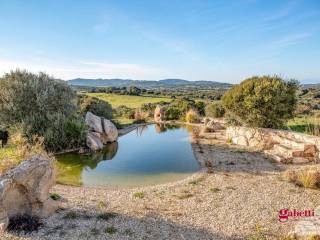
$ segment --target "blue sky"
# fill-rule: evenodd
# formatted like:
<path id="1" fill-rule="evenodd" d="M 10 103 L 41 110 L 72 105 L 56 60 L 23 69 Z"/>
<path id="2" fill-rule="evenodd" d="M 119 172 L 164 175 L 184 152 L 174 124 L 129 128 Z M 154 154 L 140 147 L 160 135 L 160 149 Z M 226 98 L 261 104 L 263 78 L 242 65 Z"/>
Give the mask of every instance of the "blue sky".
<path id="1" fill-rule="evenodd" d="M 0 0 L 0 74 L 18 67 L 36 71 L 44 71 L 59 78 L 68 79 L 79 77 L 88 78 L 121 78 L 144 79 L 182 78 L 190 80 L 210 80 L 236 83 L 252 75 L 277 74 L 285 78 L 294 78 L 304 82 L 320 82 L 320 0 L 314 0 L 273 0 L 157 0 L 95 1 L 49 0 L 35 1 Z"/>

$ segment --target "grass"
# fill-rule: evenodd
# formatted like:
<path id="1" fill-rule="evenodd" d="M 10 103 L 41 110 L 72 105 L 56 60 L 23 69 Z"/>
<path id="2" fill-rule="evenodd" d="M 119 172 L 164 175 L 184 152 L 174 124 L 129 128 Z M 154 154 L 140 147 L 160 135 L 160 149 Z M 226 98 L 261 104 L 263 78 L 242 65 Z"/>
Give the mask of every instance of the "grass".
<path id="1" fill-rule="evenodd" d="M 205 180 L 205 177 L 203 176 L 199 178 L 194 180 L 189 181 L 190 186 L 191 185 L 195 185 L 194 186 L 199 184 L 201 182 Z"/>
<path id="2" fill-rule="evenodd" d="M 265 236 L 263 228 L 258 224 L 256 224 L 255 229 L 255 233 L 248 236 L 247 240 L 267 240 L 267 237 Z"/>
<path id="3" fill-rule="evenodd" d="M 287 128 L 293 131 L 299 132 L 312 135 L 320 136 L 320 118 L 317 114 L 317 116 L 302 116 L 296 117 L 288 121 L 287 126 Z"/>
<path id="4" fill-rule="evenodd" d="M 51 199 L 55 201 L 62 199 L 61 198 L 61 196 L 57 193 L 51 193 L 50 196 Z"/>
<path id="5" fill-rule="evenodd" d="M 34 137 L 32 144 L 28 143 L 27 139 L 22 136 L 22 135 L 18 133 L 11 136 L 9 140 L 9 144 L 4 147 L 5 148 L 0 147 L 0 176 L 9 170 L 15 167 L 23 161 L 34 155 L 39 154 L 45 155 L 49 157 L 46 153 L 43 148 L 43 138 Z"/>
<path id="6" fill-rule="evenodd" d="M 114 119 L 120 124 L 124 126 L 133 124 L 134 123 L 134 119 L 130 119 L 123 117 L 119 117 Z"/>
<path id="7" fill-rule="evenodd" d="M 66 219 L 73 220 L 77 218 L 78 216 L 76 212 L 72 211 L 69 212 L 62 218 Z"/>
<path id="8" fill-rule="evenodd" d="M 115 94 L 99 93 L 88 93 L 89 96 L 97 97 L 98 98 L 105 101 L 109 102 L 112 106 L 114 108 L 124 105 L 131 108 L 140 108 L 143 104 L 148 103 L 156 103 L 162 101 L 170 102 L 173 100 L 172 99 L 164 97 L 158 97 L 140 96 L 120 95 Z"/>
<path id="9" fill-rule="evenodd" d="M 176 195 L 177 198 L 181 200 L 193 197 L 193 194 L 189 193 L 182 193 L 184 194 Z"/>
<path id="10" fill-rule="evenodd" d="M 289 182 L 291 182 L 299 186 L 306 188 L 313 188 L 311 189 L 319 188 L 320 184 L 320 168 L 315 166 L 313 167 L 304 167 L 297 170 L 294 170 L 290 169 L 284 172 L 283 177 L 283 179 Z"/>
<path id="11" fill-rule="evenodd" d="M 231 190 L 236 190 L 236 188 L 231 186 L 227 186 L 229 187 L 226 187 L 226 189 Z"/>
<path id="12" fill-rule="evenodd" d="M 193 197 L 194 195 L 187 190 L 183 190 L 179 195 L 173 195 L 176 197 L 181 200 Z"/>
<path id="13" fill-rule="evenodd" d="M 145 197 L 145 196 L 144 192 L 135 192 L 133 195 L 134 198 L 138 198 L 141 199 Z"/>
<path id="14" fill-rule="evenodd" d="M 117 216 L 117 214 L 112 212 L 104 212 L 106 213 L 102 213 L 97 216 L 97 218 L 103 220 L 108 221 L 108 220 Z"/>
<path id="15" fill-rule="evenodd" d="M 106 233 L 110 234 L 114 234 L 118 231 L 117 230 L 114 226 L 110 226 L 106 228 L 105 231 Z"/>
<path id="16" fill-rule="evenodd" d="M 209 189 L 210 191 L 211 192 L 215 193 L 221 191 L 221 189 L 217 188 L 211 188 Z"/>

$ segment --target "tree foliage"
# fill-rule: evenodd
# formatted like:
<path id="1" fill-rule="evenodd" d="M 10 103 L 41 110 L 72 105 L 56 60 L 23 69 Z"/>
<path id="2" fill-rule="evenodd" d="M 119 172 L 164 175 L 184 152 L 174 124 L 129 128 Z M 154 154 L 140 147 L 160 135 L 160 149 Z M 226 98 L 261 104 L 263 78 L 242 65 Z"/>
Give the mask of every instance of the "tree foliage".
<path id="1" fill-rule="evenodd" d="M 82 145 L 85 138 L 86 128 L 83 120 L 77 116 L 77 101 L 76 94 L 65 82 L 54 79 L 43 73 L 35 74 L 22 70 L 16 70 L 4 75 L 0 80 L 0 123 L 7 125 L 17 125 L 22 126 L 22 130 L 31 142 L 34 135 L 44 137 L 44 144 L 47 150 L 55 151 L 67 148 L 77 147 Z"/>
<path id="2" fill-rule="evenodd" d="M 94 97 L 88 96 L 84 95 L 86 96 L 80 96 L 80 110 L 82 114 L 87 114 L 85 113 L 89 111 L 92 112 L 94 114 L 107 119 L 111 119 L 112 117 L 112 106 L 107 102 Z"/>
<path id="3" fill-rule="evenodd" d="M 205 108 L 205 114 L 207 117 L 220 118 L 224 116 L 225 111 L 221 103 L 212 103 L 208 104 Z"/>
<path id="4" fill-rule="evenodd" d="M 264 76 L 260 77 L 253 77 L 245 80 L 238 85 L 235 86 L 225 93 L 222 99 L 223 104 L 228 113 L 229 119 L 235 123 L 255 127 L 279 128 L 283 126 L 289 118 L 293 117 L 296 104 L 296 92 L 298 85 L 296 81 L 285 81 L 277 76 Z"/>
<path id="5" fill-rule="evenodd" d="M 6 124 L 19 123 L 30 117 L 45 116 L 48 114 L 56 113 L 60 113 L 66 116 L 71 115 L 76 111 L 76 94 L 67 84 L 62 81 L 56 80 L 43 73 L 35 74 L 22 70 L 16 70 L 4 75 L 4 77 L 0 79 L 0 121 Z"/>

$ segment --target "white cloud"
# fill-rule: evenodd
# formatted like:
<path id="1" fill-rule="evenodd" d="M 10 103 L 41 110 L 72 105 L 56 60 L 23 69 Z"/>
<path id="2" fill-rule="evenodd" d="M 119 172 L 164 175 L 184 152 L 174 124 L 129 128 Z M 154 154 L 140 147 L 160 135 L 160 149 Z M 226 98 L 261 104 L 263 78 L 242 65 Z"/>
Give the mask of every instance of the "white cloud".
<path id="1" fill-rule="evenodd" d="M 54 76 L 54 77 L 63 79 L 65 80 L 79 77 L 84 78 L 119 78 L 142 79 L 147 79 L 164 78 L 170 75 L 166 70 L 154 67 L 136 64 L 124 63 L 110 63 L 90 61 L 84 61 L 77 63 L 72 63 L 68 65 L 62 64 L 57 62 L 43 63 L 42 64 L 40 60 L 36 62 L 13 61 L 0 59 L 0 75 L 11 70 L 19 68 L 22 69 L 27 69 L 28 71 L 37 72 L 42 71 Z"/>

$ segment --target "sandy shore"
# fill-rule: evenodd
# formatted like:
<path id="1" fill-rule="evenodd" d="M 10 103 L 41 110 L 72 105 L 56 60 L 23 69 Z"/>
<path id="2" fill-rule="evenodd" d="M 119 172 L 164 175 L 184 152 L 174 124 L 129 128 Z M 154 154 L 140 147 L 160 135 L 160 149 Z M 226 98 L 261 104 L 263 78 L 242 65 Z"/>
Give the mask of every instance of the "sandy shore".
<path id="1" fill-rule="evenodd" d="M 320 191 L 300 188 L 281 180 L 281 173 L 287 166 L 275 164 L 262 154 L 254 151 L 227 144 L 222 133 L 214 133 L 198 138 L 191 139 L 194 152 L 202 167 L 201 171 L 183 180 L 177 182 L 161 185 L 129 189 L 73 187 L 58 185 L 51 191 L 60 194 L 63 198 L 61 205 L 61 209 L 49 218 L 44 220 L 44 224 L 39 231 L 30 234 L 12 233 L 2 236 L 2 239 L 144 239 L 202 239 L 280 239 L 295 228 L 296 222 L 291 220 L 286 223 L 279 223 L 278 218 L 278 210 L 284 208 L 304 210 L 305 209 L 314 209 L 320 205 Z"/>

